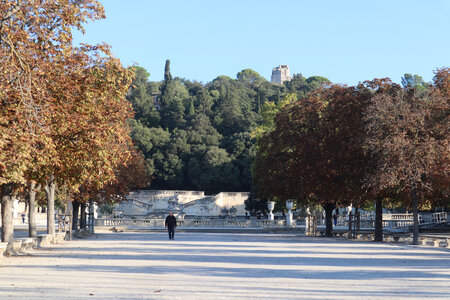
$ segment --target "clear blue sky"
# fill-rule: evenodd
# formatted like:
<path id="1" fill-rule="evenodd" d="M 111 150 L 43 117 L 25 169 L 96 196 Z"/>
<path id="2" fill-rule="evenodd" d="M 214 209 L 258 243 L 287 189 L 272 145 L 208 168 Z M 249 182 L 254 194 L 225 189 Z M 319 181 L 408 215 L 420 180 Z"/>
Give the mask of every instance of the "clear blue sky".
<path id="1" fill-rule="evenodd" d="M 165 60 L 170 58 L 172 75 L 205 83 L 223 74 L 234 78 L 241 69 L 250 68 L 269 80 L 272 68 L 281 64 L 288 64 L 292 73 L 300 73 L 307 77 L 314 75 L 325 76 L 335 83 L 355 84 L 368 79 L 387 77 L 398 83 L 404 73 L 418 74 L 428 81 L 432 80 L 434 68 L 450 65 L 450 0 L 431 0 L 413 1 L 399 0 L 355 1 L 337 0 L 308 1 L 298 0 L 182 0 L 178 1 L 146 0 L 99 0 L 105 6 L 107 19 L 88 23 L 85 36 L 75 34 L 75 42 L 97 43 L 105 42 L 111 45 L 114 55 L 120 58 L 124 65 L 138 64 L 150 72 L 152 81 L 162 80 Z"/>

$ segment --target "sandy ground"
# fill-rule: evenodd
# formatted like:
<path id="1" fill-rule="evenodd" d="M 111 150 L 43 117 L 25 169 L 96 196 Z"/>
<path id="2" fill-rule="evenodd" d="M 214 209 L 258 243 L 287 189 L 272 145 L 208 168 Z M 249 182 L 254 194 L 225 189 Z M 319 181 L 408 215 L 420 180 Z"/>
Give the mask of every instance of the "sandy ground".
<path id="1" fill-rule="evenodd" d="M 173 299 L 397 299 L 450 298 L 450 251 L 446 249 L 394 245 L 365 242 L 354 242 L 337 239 L 315 238 L 284 234 L 254 234 L 178 233 L 175 241 L 169 241 L 165 233 L 119 233 L 99 234 L 86 239 L 65 242 L 54 246 L 50 249 L 34 251 L 33 256 L 12 257 L 0 259 L 0 299 Z"/>

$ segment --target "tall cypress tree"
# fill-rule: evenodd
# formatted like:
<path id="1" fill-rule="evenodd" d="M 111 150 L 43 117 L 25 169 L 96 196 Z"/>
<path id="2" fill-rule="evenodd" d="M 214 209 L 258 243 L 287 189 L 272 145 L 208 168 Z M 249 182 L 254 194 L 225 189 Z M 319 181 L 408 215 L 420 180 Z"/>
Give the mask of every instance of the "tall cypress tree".
<path id="1" fill-rule="evenodd" d="M 186 112 L 186 115 L 190 118 L 194 116 L 195 114 L 194 100 L 191 97 L 189 106 Z"/>
<path id="2" fill-rule="evenodd" d="M 170 72 L 170 60 L 167 59 L 165 65 L 164 77 L 164 81 L 161 87 L 161 101 L 164 105 L 168 106 L 172 101 L 174 97 L 174 91 L 173 80 L 172 76 Z"/>
<path id="3" fill-rule="evenodd" d="M 171 74 L 170 71 L 170 61 L 171 60 L 167 59 L 165 64 L 164 81 L 171 81 L 173 79 Z"/>
<path id="4" fill-rule="evenodd" d="M 184 126 L 185 121 L 184 118 L 185 108 L 181 100 L 176 98 L 175 93 L 175 86 L 176 82 L 174 81 L 170 72 L 170 60 L 166 60 L 164 76 L 164 81 L 161 87 L 161 102 L 164 106 L 161 113 L 161 124 L 163 128 L 167 128 L 170 130 L 176 129 L 175 128 Z"/>

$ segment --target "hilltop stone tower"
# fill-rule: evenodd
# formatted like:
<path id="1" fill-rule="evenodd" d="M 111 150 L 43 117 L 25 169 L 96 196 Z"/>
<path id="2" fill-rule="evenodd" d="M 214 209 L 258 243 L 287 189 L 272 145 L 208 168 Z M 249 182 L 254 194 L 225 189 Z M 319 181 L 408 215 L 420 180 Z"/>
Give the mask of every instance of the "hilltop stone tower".
<path id="1" fill-rule="evenodd" d="M 288 65 L 279 65 L 279 66 L 272 69 L 272 73 L 271 80 L 272 83 L 281 84 L 286 81 L 290 81 L 291 80 L 290 73 Z"/>

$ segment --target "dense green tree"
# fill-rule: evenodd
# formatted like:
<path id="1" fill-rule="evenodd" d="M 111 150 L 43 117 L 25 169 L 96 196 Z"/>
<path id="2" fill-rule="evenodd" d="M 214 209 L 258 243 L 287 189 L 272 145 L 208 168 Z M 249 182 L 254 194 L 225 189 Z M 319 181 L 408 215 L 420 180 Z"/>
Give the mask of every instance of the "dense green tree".
<path id="1" fill-rule="evenodd" d="M 241 186 L 236 188 L 239 191 L 250 191 L 252 184 L 252 179 L 251 166 L 255 157 L 255 148 L 254 141 L 251 137 L 249 132 L 239 132 L 225 138 L 222 143 L 222 147 L 226 149 L 231 156 L 232 160 L 232 164 L 239 173 L 238 175 L 240 179 Z"/>
<path id="2" fill-rule="evenodd" d="M 294 74 L 292 77 L 291 81 L 285 81 L 284 84 L 286 87 L 288 92 L 291 93 L 296 93 L 298 99 L 304 98 L 313 88 L 311 87 L 316 84 L 311 84 L 311 82 L 307 82 L 307 79 L 300 74 Z"/>
<path id="3" fill-rule="evenodd" d="M 247 85 L 252 86 L 258 86 L 265 82 L 266 80 L 255 71 L 251 69 L 245 69 L 237 73 L 237 79 Z"/>
<path id="4" fill-rule="evenodd" d="M 189 102 L 189 106 L 186 112 L 186 117 L 190 119 L 190 118 L 194 117 L 195 114 L 194 99 L 191 98 Z"/>
<path id="5" fill-rule="evenodd" d="M 131 87 L 127 95 L 127 99 L 132 103 L 135 114 L 135 118 L 139 120 L 148 127 L 158 126 L 160 119 L 160 115 L 156 110 L 154 106 L 154 98 L 153 93 L 149 89 L 148 78 L 150 75 L 144 68 L 140 67 L 133 67 L 135 74 L 135 78 Z"/>
<path id="6" fill-rule="evenodd" d="M 161 87 L 161 94 L 160 98 L 162 106 L 161 121 L 161 125 L 165 128 L 172 130 L 178 127 L 183 127 L 185 122 L 184 118 L 185 110 L 186 109 L 183 103 L 184 96 L 186 96 L 184 88 L 179 80 L 174 80 L 170 72 L 170 60 L 166 60 L 164 76 L 164 81 Z"/>
<path id="7" fill-rule="evenodd" d="M 203 89 L 199 90 L 195 97 L 194 104 L 197 110 L 197 112 L 201 113 L 207 116 L 211 116 L 212 115 L 212 111 L 213 99 L 209 91 L 202 88 Z"/>
<path id="8" fill-rule="evenodd" d="M 311 76 L 305 81 L 308 83 L 312 85 L 317 85 L 330 84 L 331 82 L 330 80 L 324 77 L 320 76 Z"/>
<path id="9" fill-rule="evenodd" d="M 170 61 L 166 60 L 164 80 L 160 82 L 147 82 L 149 73 L 142 68 L 135 67 L 136 76 L 128 96 L 136 112 L 135 119 L 131 120 L 132 136 L 137 146 L 143 153 L 146 159 L 146 167 L 155 178 L 152 182 L 152 188 L 201 189 L 208 192 L 219 191 L 249 191 L 251 187 L 251 167 L 255 154 L 254 140 L 250 133 L 267 121 L 267 115 L 274 116 L 269 112 L 287 104 L 284 99 L 296 98 L 294 95 L 306 95 L 311 89 L 305 78 L 300 84 L 290 86 L 292 92 L 288 98 L 285 86 L 272 84 L 251 69 L 245 69 L 238 73 L 236 80 L 226 76 L 219 76 L 209 83 L 205 84 L 171 76 Z M 153 108 L 154 96 L 160 93 L 161 110 L 157 110 Z"/>
<path id="10" fill-rule="evenodd" d="M 170 61 L 168 58 L 165 63 L 164 77 L 164 81 L 169 81 L 173 79 L 170 71 Z"/>
<path id="11" fill-rule="evenodd" d="M 232 165 L 232 159 L 225 149 L 213 146 L 199 159 L 194 157 L 190 162 L 190 166 L 189 170 L 194 187 L 198 189 L 204 189 L 211 192 L 230 191 L 238 189 L 240 184 L 240 180 L 238 170 Z"/>
<path id="12" fill-rule="evenodd" d="M 249 194 L 249 196 L 247 200 L 245 200 L 245 209 L 250 212 L 251 217 L 252 216 L 263 216 L 267 214 L 268 209 L 267 205 L 268 199 L 260 196 L 258 192 L 255 190 L 251 190 Z"/>
<path id="13" fill-rule="evenodd" d="M 422 93 L 426 92 L 426 91 L 430 86 L 430 84 L 426 83 L 421 76 L 417 75 L 413 75 L 408 73 L 405 73 L 401 80 L 402 86 L 405 88 L 413 88 Z"/>

